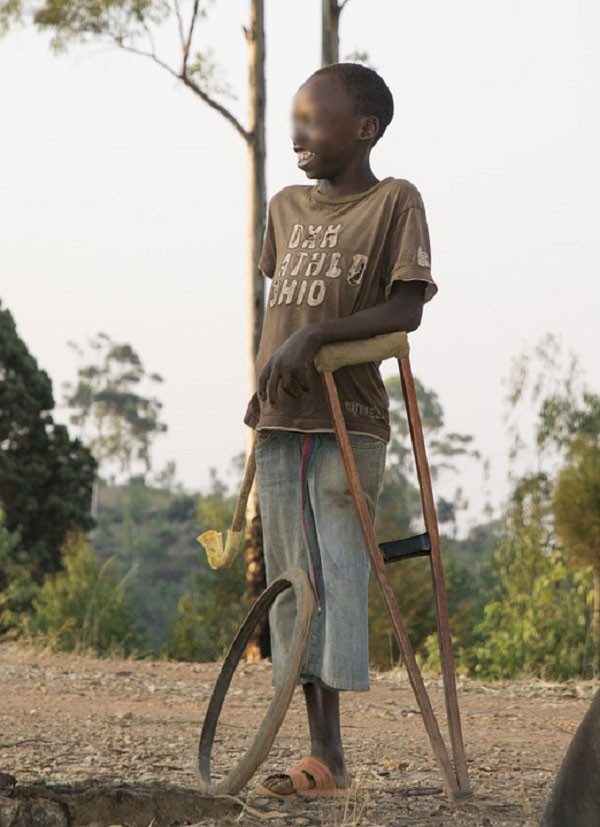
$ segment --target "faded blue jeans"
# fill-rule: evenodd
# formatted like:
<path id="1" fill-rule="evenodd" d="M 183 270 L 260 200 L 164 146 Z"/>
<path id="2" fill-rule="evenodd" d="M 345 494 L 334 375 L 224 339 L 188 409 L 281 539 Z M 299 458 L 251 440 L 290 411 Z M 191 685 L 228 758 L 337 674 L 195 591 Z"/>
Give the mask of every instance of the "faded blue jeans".
<path id="1" fill-rule="evenodd" d="M 309 575 L 317 604 L 300 680 L 342 690 L 365 691 L 369 689 L 368 625 L 368 585 L 370 562 L 354 509 L 336 436 L 330 432 L 306 432 L 261 428 L 256 432 L 256 482 L 261 511 L 267 585 L 287 568 L 300 567 Z M 374 520 L 384 473 L 387 443 L 369 434 L 348 433 L 369 512 Z M 293 590 L 286 590 L 274 601 L 269 614 L 274 686 L 282 679 L 296 612 Z"/>

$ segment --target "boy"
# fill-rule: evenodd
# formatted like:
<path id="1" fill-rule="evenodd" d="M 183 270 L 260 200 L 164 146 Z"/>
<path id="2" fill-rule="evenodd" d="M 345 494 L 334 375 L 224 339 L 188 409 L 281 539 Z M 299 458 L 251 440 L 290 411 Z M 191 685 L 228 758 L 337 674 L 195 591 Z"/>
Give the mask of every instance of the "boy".
<path id="1" fill-rule="evenodd" d="M 410 182 L 390 176 L 378 181 L 370 167 L 369 154 L 393 117 L 393 98 L 387 86 L 377 72 L 357 63 L 336 63 L 316 70 L 298 90 L 292 101 L 292 138 L 300 169 L 318 184 L 286 186 L 271 198 L 259 269 L 271 282 L 256 366 L 257 390 L 250 401 L 243 422 L 256 429 L 256 480 L 262 518 L 267 583 L 289 567 L 303 567 L 309 577 L 317 606 L 300 681 L 305 695 L 312 752 L 284 773 L 270 774 L 256 790 L 275 796 L 338 794 L 350 785 L 340 734 L 339 691 L 368 691 L 367 587 L 370 563 L 355 514 L 320 375 L 312 362 L 322 344 L 360 339 L 399 330 L 414 331 L 420 324 L 423 306 L 439 289 L 431 277 L 429 234 L 421 195 Z M 387 394 L 376 362 L 337 369 L 335 378 L 355 460 L 372 519 L 382 484 L 387 444 L 390 437 Z M 293 595 L 289 589 L 278 597 L 270 612 L 273 684 L 280 682 L 295 614 Z"/>

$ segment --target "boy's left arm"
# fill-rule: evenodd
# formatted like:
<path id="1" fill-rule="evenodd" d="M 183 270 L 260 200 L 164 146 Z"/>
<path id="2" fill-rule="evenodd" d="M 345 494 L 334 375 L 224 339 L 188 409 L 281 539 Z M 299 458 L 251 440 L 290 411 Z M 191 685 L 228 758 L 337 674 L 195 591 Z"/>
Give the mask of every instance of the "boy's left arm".
<path id="1" fill-rule="evenodd" d="M 291 335 L 266 363 L 258 380 L 258 394 L 261 399 L 269 398 L 271 405 L 276 406 L 278 387 L 280 382 L 284 391 L 294 397 L 298 397 L 300 392 L 309 390 L 307 378 L 309 367 L 320 348 L 324 345 L 333 342 L 372 338 L 377 335 L 403 330 L 407 332 L 415 330 L 421 322 L 427 282 L 415 279 L 409 280 L 399 279 L 391 284 L 390 294 L 386 301 L 345 317 L 324 320 L 306 325 Z"/>

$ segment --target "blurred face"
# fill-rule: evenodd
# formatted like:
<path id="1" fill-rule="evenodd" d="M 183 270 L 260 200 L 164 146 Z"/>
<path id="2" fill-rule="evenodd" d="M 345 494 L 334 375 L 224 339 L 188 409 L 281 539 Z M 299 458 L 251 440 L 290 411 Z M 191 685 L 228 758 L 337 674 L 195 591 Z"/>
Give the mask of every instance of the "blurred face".
<path id="1" fill-rule="evenodd" d="M 293 99 L 291 118 L 292 122 L 292 139 L 297 158 L 297 166 L 304 171 L 308 178 L 324 179 L 333 177 L 346 167 L 349 162 L 368 149 L 367 141 L 373 134 L 365 134 L 365 121 L 372 120 L 358 117 L 355 113 L 351 99 L 338 82 L 328 76 L 317 76 L 308 79 L 298 90 Z"/>

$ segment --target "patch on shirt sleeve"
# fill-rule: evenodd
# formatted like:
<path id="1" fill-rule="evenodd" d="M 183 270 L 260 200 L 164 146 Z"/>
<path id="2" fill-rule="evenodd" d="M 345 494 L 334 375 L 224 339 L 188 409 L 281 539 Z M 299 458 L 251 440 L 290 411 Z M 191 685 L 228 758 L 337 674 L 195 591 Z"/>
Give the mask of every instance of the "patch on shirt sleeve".
<path id="1" fill-rule="evenodd" d="M 419 245 L 417 252 L 417 262 L 419 266 L 426 267 L 430 267 L 430 260 L 428 252 Z"/>

